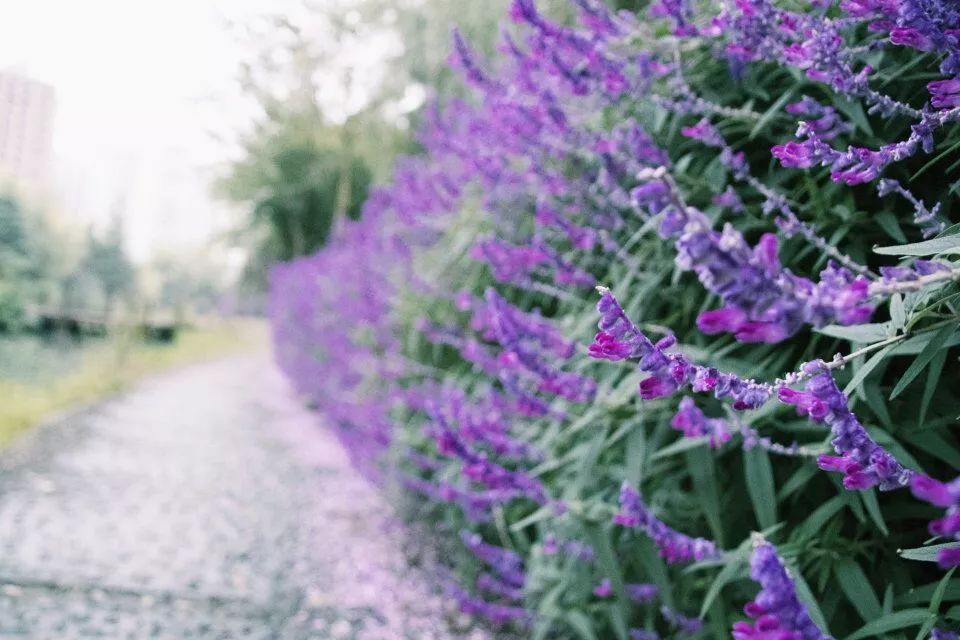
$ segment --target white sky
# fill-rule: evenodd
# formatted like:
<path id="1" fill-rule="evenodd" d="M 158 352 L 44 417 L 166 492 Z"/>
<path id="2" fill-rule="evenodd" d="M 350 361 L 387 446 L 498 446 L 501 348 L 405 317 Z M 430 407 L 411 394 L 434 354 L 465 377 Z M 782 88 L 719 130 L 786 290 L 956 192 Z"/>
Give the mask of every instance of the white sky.
<path id="1" fill-rule="evenodd" d="M 266 12 L 296 12 L 301 4 L 296 0 L 0 0 L 0 68 L 11 68 L 54 86 L 58 98 L 54 142 L 66 215 L 103 224 L 117 201 L 122 200 L 130 249 L 138 260 L 146 258 L 154 249 L 200 243 L 225 225 L 225 209 L 211 202 L 206 192 L 211 166 L 229 155 L 228 147 L 211 139 L 210 131 L 228 135 L 249 119 L 252 108 L 241 100 L 234 81 L 240 61 L 246 57 L 228 23 L 243 24 Z"/>

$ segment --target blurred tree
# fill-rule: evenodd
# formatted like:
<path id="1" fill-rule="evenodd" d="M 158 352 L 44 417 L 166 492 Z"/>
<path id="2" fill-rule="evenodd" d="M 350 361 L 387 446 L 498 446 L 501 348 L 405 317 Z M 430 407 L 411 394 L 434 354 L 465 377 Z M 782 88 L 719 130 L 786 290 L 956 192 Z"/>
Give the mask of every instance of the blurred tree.
<path id="1" fill-rule="evenodd" d="M 55 284 L 63 265 L 63 255 L 69 253 L 65 247 L 65 240 L 53 234 L 40 212 L 27 209 L 19 198 L 11 194 L 1 194 L 0 199 L 0 330 L 10 330 L 19 327 L 28 306 L 49 303 L 54 296 Z"/>
<path id="2" fill-rule="evenodd" d="M 215 311 L 229 284 L 223 273 L 222 265 L 211 258 L 206 250 L 195 250 L 185 254 L 181 252 L 160 254 L 155 257 L 145 270 L 145 276 L 154 282 L 153 292 L 144 296 L 144 301 L 149 304 L 151 311 L 171 314 L 178 322 L 184 320 L 193 313 L 206 314 Z"/>
<path id="3" fill-rule="evenodd" d="M 122 217 L 116 216 L 107 232 L 101 240 L 91 231 L 88 235 L 86 253 L 77 270 L 82 274 L 88 274 L 97 280 L 103 293 L 104 315 L 109 316 L 117 299 L 133 292 L 135 280 L 135 269 L 124 249 L 124 235 Z"/>
<path id="4" fill-rule="evenodd" d="M 9 331 L 20 323 L 24 313 L 24 302 L 20 295 L 19 279 L 27 260 L 26 239 L 21 212 L 18 203 L 10 196 L 2 196 L 0 200 L 0 331 Z"/>
<path id="5" fill-rule="evenodd" d="M 27 243 L 27 236 L 24 227 L 23 213 L 19 204 L 12 196 L 5 195 L 0 197 L 0 278 L 8 279 L 18 276 L 24 267 L 28 256 Z"/>
<path id="6" fill-rule="evenodd" d="M 432 96 L 448 97 L 466 92 L 456 73 L 448 65 L 451 29 L 456 25 L 481 55 L 491 55 L 499 39 L 499 29 L 510 0 L 465 3 L 460 0 L 423 0 L 399 3 L 394 0 L 329 0 L 305 5 L 304 13 L 267 16 L 246 27 L 247 37 L 256 42 L 251 59 L 240 67 L 241 90 L 259 108 L 260 116 L 240 138 L 241 158 L 227 167 L 215 186 L 219 195 L 241 205 L 248 214 L 238 233 L 250 251 L 244 279 L 256 289 L 265 287 L 265 273 L 273 262 L 311 253 L 326 242 L 338 219 L 359 217 L 371 182 L 387 177 L 396 155 L 418 151 L 409 131 L 415 129 L 421 107 Z M 575 15 L 568 0 L 550 0 L 539 4 L 553 17 L 567 21 Z"/>

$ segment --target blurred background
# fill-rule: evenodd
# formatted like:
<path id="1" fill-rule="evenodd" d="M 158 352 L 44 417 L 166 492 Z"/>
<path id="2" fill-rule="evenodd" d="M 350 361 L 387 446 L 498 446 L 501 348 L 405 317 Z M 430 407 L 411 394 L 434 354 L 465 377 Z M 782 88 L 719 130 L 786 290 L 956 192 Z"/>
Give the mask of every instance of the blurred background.
<path id="1" fill-rule="evenodd" d="M 476 3 L 453 0 L 175 0 L 163 2 L 40 0 L 0 5 L 0 353 L 0 441 L 51 412 L 120 389 L 144 373 L 209 354 L 264 342 L 259 322 L 269 265 L 317 250 L 338 222 L 359 215 L 370 184 L 384 178 L 396 154 L 418 152 L 412 137 L 425 104 L 435 96 L 460 92 L 446 64 L 451 28 L 455 22 L 481 52 L 490 53 L 507 3 L 503 0 Z M 555 2 L 558 12 L 571 10 L 568 3 Z"/>

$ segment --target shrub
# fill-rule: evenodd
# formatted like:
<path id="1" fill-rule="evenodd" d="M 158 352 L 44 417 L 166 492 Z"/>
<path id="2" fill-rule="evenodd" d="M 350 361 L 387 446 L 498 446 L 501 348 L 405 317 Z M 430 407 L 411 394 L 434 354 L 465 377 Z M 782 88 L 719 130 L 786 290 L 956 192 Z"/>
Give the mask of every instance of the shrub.
<path id="1" fill-rule="evenodd" d="M 499 62 L 481 61 L 456 33 L 452 61 L 473 89 L 474 99 L 434 106 L 420 138 L 426 154 L 399 162 L 392 183 L 373 192 L 360 221 L 345 227 L 325 251 L 274 269 L 271 302 L 278 361 L 337 429 L 358 466 L 372 477 L 416 495 L 415 515 L 460 538 L 451 592 L 465 610 L 535 637 L 652 638 L 662 635 L 755 638 L 949 637 L 960 607 L 960 585 L 949 568 L 959 563 L 960 485 L 953 479 L 960 455 L 952 430 L 956 423 L 960 228 L 950 225 L 960 157 L 960 9 L 945 0 L 810 2 L 739 0 L 732 4 L 659 0 L 641 14 L 609 11 L 592 0 L 577 0 L 581 21 L 572 27 L 547 20 L 530 0 L 514 0 Z"/>

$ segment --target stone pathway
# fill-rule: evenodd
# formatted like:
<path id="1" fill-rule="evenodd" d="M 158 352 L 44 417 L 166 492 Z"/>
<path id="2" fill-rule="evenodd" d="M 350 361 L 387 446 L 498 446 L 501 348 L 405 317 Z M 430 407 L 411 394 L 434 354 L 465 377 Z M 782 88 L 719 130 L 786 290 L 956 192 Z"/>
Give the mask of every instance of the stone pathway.
<path id="1" fill-rule="evenodd" d="M 468 621 L 452 613 L 424 573 L 407 565 L 404 550 L 404 533 L 380 495 L 353 471 L 333 435 L 318 426 L 318 418 L 300 407 L 266 356 L 246 356 L 190 368 L 147 381 L 129 394 L 35 430 L 0 457 L 0 639 L 149 638 L 298 639 L 485 639 L 481 630 L 467 631 Z"/>

